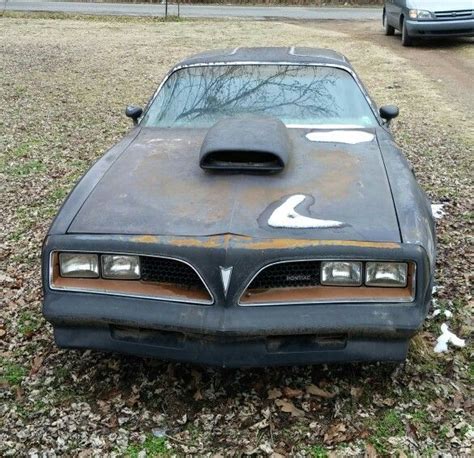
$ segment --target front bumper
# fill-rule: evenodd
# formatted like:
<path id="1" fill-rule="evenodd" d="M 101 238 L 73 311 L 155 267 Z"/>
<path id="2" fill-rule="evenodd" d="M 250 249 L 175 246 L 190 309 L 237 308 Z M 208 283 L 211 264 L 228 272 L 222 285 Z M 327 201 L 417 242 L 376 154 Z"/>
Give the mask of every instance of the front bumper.
<path id="1" fill-rule="evenodd" d="M 452 20 L 424 21 L 417 21 L 407 20 L 406 23 L 408 33 L 410 36 L 427 37 L 458 36 L 474 36 L 474 19 L 468 19 L 464 20 Z"/>
<path id="2" fill-rule="evenodd" d="M 87 348 L 227 367 L 306 364 L 315 363 L 386 360 L 399 361 L 405 358 L 409 340 L 422 325 L 430 299 L 430 269 L 424 249 L 418 246 L 401 244 L 396 248 L 379 248 L 317 243 L 311 246 L 283 250 L 279 248 L 260 250 L 226 239 L 222 246 L 218 243 L 208 244 L 203 257 L 203 247 L 198 247 L 195 240 L 188 247 L 181 244 L 170 246 L 169 240 L 153 240 L 152 244 L 119 237 L 105 238 L 97 236 L 53 236 L 46 241 L 43 254 L 45 294 L 43 312 L 47 320 L 53 323 L 56 343 L 63 348 Z M 257 270 L 270 261 L 304 257 L 308 258 L 407 259 L 417 262 L 417 290 L 414 303 L 320 303 L 300 305 L 238 306 L 238 300 L 243 288 Z M 213 305 L 202 305 L 102 294 L 53 290 L 48 285 L 48 261 L 51 250 L 79 249 L 95 251 L 125 251 L 131 253 L 166 255 L 172 253 L 197 267 L 211 290 L 215 301 Z M 221 265 L 234 265 L 234 273 L 227 297 L 223 294 L 219 271 Z"/>

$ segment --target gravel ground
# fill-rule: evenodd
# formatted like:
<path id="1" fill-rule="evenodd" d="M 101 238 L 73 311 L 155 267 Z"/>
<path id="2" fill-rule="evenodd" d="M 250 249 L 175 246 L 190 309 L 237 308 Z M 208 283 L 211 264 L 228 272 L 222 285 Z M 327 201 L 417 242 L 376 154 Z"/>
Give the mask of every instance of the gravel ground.
<path id="1" fill-rule="evenodd" d="M 472 221 L 472 155 L 474 140 L 472 113 L 448 102 L 442 86 L 418 71 L 413 60 L 406 60 L 374 42 L 355 40 L 338 26 L 333 29 L 269 22 L 159 22 L 154 20 L 25 18 L 18 15 L 0 18 L 0 76 L 1 226 L 0 403 L 0 456 L 45 453 L 52 456 L 155 455 L 292 455 L 321 457 L 340 455 L 423 455 L 470 456 L 472 452 L 472 388 L 474 368 L 470 361 L 472 324 L 470 225 Z M 60 351 L 54 346 L 51 328 L 41 317 L 40 246 L 51 220 L 68 191 L 92 162 L 130 127 L 122 113 L 126 103 L 144 103 L 170 65 L 189 54 L 217 46 L 245 45 L 316 45 L 338 49 L 350 58 L 378 103 L 397 102 L 402 112 L 394 127 L 395 136 L 405 150 L 422 185 L 434 201 L 444 203 L 445 216 L 439 220 L 436 308 L 454 313 L 449 320 L 443 313 L 429 318 L 420 334 L 413 340 L 406 365 L 394 371 L 382 365 L 361 365 L 241 370 L 220 370 L 86 351 Z M 466 347 L 437 355 L 432 351 L 444 321 L 455 334 L 467 339 Z M 467 53 L 462 42 L 452 52 Z"/>

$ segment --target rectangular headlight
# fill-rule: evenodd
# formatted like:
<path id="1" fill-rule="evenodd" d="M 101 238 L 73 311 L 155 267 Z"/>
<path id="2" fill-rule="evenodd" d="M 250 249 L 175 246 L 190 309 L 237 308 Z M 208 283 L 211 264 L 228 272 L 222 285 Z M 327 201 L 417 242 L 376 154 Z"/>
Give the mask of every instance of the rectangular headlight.
<path id="1" fill-rule="evenodd" d="M 334 261 L 330 262 L 322 262 L 321 269 L 321 284 L 324 285 L 347 286 L 360 286 L 362 282 L 362 262 Z"/>
<path id="2" fill-rule="evenodd" d="M 76 253 L 59 253 L 59 259 L 60 273 L 61 277 L 86 278 L 99 278 L 98 254 Z"/>
<path id="3" fill-rule="evenodd" d="M 368 286 L 393 287 L 405 287 L 407 284 L 407 277 L 408 267 L 407 263 L 379 262 L 368 262 L 366 265 L 366 269 L 365 284 Z"/>
<path id="4" fill-rule="evenodd" d="M 101 255 L 102 269 L 102 277 L 108 279 L 116 279 L 133 280 L 140 279 L 140 264 L 138 256 L 126 255 Z"/>

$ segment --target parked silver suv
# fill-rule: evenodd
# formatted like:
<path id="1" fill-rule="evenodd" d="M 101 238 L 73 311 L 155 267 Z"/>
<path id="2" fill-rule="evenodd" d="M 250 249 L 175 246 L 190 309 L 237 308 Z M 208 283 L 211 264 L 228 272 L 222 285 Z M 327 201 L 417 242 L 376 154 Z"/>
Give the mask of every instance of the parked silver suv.
<path id="1" fill-rule="evenodd" d="M 452 36 L 474 36 L 474 0 L 385 0 L 383 12 L 383 23 L 386 35 L 393 35 L 396 29 L 402 33 L 402 45 L 407 46 L 413 45 L 413 38 Z"/>

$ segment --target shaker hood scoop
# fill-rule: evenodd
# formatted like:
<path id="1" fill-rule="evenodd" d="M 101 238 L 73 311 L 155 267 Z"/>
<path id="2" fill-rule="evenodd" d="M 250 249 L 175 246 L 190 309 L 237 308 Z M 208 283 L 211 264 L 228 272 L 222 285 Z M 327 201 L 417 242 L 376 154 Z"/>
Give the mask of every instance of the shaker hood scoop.
<path id="1" fill-rule="evenodd" d="M 240 118 L 232 118 L 222 119 L 209 129 L 202 144 L 200 154 L 200 165 L 202 169 L 226 172 L 276 173 L 282 171 L 288 162 L 290 147 L 290 143 L 286 126 L 279 119 L 268 117 L 247 116 Z"/>
<path id="2" fill-rule="evenodd" d="M 200 162 L 213 162 L 206 156 L 216 151 L 228 154 L 227 144 L 242 149 L 246 141 L 244 134 L 221 146 L 221 133 L 234 129 L 235 125 L 226 125 L 216 133 L 208 129 L 172 128 L 142 128 L 137 137 L 108 170 L 93 190 L 71 223 L 68 233 L 191 236 L 207 236 L 230 233 L 259 238 L 291 237 L 330 240 L 362 240 L 400 242 L 398 223 L 389 185 L 374 129 L 360 129 L 373 135 L 373 140 L 355 144 L 316 142 L 305 138 L 312 129 L 274 129 L 278 133 L 270 151 L 281 160 L 281 169 L 276 173 L 225 173 L 201 169 Z M 269 224 L 271 215 L 294 195 L 302 196 L 290 212 L 288 218 L 294 214 L 314 220 L 335 221 L 342 224 L 320 224 L 315 227 L 277 227 Z M 226 156 L 223 166 L 233 172 L 243 164 L 233 164 L 233 157 Z M 248 143 L 262 145 L 262 150 L 268 150 L 267 140 L 260 142 L 252 140 Z M 270 124 L 263 123 L 262 128 L 269 128 Z"/>

